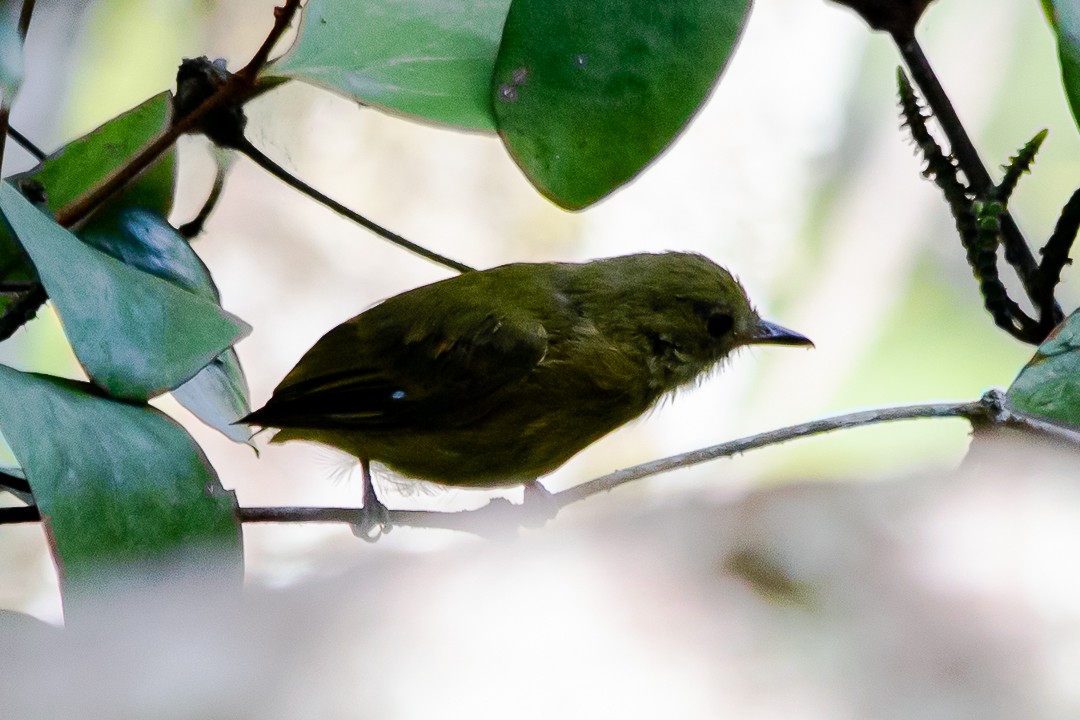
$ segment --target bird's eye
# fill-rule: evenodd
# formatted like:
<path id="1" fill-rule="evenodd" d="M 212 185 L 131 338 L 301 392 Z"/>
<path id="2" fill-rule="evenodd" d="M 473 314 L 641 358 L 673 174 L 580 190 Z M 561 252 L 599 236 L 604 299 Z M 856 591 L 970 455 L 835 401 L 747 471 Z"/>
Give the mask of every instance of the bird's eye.
<path id="1" fill-rule="evenodd" d="M 734 326 L 734 319 L 731 315 L 726 313 L 717 312 L 709 315 L 706 322 L 706 328 L 711 337 L 719 339 L 731 332 Z"/>

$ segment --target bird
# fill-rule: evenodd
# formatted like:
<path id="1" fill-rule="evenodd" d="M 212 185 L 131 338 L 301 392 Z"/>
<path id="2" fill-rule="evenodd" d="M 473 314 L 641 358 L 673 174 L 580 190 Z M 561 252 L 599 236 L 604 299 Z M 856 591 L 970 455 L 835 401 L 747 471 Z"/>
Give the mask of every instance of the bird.
<path id="1" fill-rule="evenodd" d="M 701 254 L 683 252 L 633 254 L 584 262 L 515 263 L 469 272 L 392 296 L 329 331 L 309 349 L 273 392 L 268 402 L 240 422 L 278 430 L 271 443 L 306 440 L 328 445 L 358 458 L 363 469 L 365 525 L 383 525 L 389 513 L 374 493 L 369 464 L 377 461 L 401 475 L 443 485 L 488 488 L 519 485 L 546 493 L 537 481 L 599 438 L 645 413 L 665 396 L 694 383 L 744 345 L 814 345 L 806 336 L 761 319 L 734 275 Z"/>

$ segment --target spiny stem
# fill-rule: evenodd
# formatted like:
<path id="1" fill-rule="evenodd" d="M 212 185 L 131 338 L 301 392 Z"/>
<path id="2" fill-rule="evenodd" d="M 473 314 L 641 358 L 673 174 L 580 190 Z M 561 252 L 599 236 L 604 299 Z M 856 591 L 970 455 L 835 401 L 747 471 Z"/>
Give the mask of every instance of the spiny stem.
<path id="1" fill-rule="evenodd" d="M 1020 149 L 1016 156 L 1013 156 L 1008 164 L 1004 166 L 1005 174 L 1002 180 L 994 190 L 994 198 L 1004 203 L 1010 198 L 1021 176 L 1025 173 L 1029 172 L 1038 151 L 1048 134 L 1048 130 L 1044 129 L 1038 133 Z"/>
<path id="2" fill-rule="evenodd" d="M 1064 266 L 1070 263 L 1069 254 L 1080 227 L 1080 188 L 1073 194 L 1064 207 L 1054 229 L 1053 233 L 1042 250 L 1042 260 L 1040 264 L 1040 272 L 1043 282 L 1040 296 L 1035 300 L 1040 307 L 1047 307 L 1053 300 L 1053 292 L 1059 281 Z"/>
<path id="3" fill-rule="evenodd" d="M 951 149 L 975 194 L 987 198 L 995 186 L 989 174 L 917 40 L 913 37 L 903 37 L 894 35 L 894 39 L 911 73 L 948 138 Z M 1001 217 L 1002 234 L 1006 260 L 1015 268 L 1027 295 L 1033 302 L 1042 295 L 1038 265 L 1031 250 L 1011 215 L 1006 210 Z M 1060 308 L 1055 301 L 1044 316 L 1040 318 L 1040 330 L 1049 323 L 1051 328 L 1064 317 Z"/>

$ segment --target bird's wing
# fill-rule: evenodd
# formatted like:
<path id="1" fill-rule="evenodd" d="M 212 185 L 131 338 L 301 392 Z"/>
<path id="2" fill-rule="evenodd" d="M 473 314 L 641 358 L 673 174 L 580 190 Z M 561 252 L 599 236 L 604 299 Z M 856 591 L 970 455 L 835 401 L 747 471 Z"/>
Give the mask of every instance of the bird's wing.
<path id="1" fill-rule="evenodd" d="M 501 317 L 489 312 L 462 312 L 444 318 L 441 322 L 373 327 L 363 315 L 334 329 L 315 345 L 277 389 L 267 405 L 244 420 L 265 426 L 380 430 L 466 423 L 487 409 L 486 400 L 501 387 L 520 381 L 541 362 L 549 347 L 546 328 L 536 319 Z"/>

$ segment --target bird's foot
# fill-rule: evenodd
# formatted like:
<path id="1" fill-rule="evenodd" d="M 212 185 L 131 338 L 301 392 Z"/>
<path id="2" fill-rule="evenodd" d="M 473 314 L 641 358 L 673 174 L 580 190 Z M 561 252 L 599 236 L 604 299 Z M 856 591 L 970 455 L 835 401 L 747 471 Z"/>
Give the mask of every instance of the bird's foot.
<path id="1" fill-rule="evenodd" d="M 389 533 L 392 528 L 390 521 L 390 510 L 372 494 L 369 498 L 365 498 L 364 505 L 361 511 L 359 520 L 351 524 L 351 528 L 354 535 L 368 542 L 374 542 L 384 535 Z"/>
<path id="2" fill-rule="evenodd" d="M 554 495 L 536 480 L 524 484 L 524 494 L 522 506 L 523 519 L 522 526 L 534 529 L 541 527 L 554 518 L 560 509 Z"/>
<path id="3" fill-rule="evenodd" d="M 354 535 L 368 542 L 374 542 L 392 529 L 390 522 L 390 511 L 379 499 L 375 491 L 370 466 L 370 461 L 366 458 L 360 458 L 363 482 L 363 506 L 359 521 L 352 524 L 352 531 Z"/>

